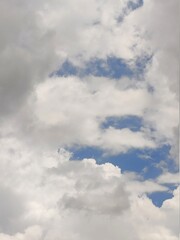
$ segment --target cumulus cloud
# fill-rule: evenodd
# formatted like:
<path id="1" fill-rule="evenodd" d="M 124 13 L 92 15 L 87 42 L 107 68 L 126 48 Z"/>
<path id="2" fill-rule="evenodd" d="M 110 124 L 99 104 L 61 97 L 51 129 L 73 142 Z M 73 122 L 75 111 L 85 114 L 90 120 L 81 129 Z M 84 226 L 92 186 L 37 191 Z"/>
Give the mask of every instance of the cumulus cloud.
<path id="1" fill-rule="evenodd" d="M 130 55 L 126 35 L 117 25 L 115 20 L 122 11 L 126 5 L 127 1 L 108 1 L 104 5 L 102 1 L 94 1 L 90 3 L 87 1 L 78 1 L 78 5 L 81 5 L 84 9 L 84 11 L 77 7 L 77 3 L 69 1 L 42 1 L 31 1 L 31 3 L 14 1 L 1 1 L 1 24 L 2 36 L 0 44 L 1 58 L 0 57 L 1 71 L 1 116 L 15 112 L 19 109 L 36 82 L 42 80 L 67 58 L 74 60 L 81 55 L 83 60 L 93 58 L 100 54 L 105 57 L 110 54 L 116 51 L 119 39 L 125 44 L 127 44 L 126 48 L 119 48 L 120 55 Z M 117 40 L 114 48 L 112 43 L 113 37 Z M 114 34 L 111 34 L 111 29 L 113 29 Z M 95 24 L 96 22 L 101 24 Z"/>
<path id="2" fill-rule="evenodd" d="M 14 2 L 12 7 L 10 1 L 2 1 L 1 6 L 1 27 L 4 33 L 1 42 L 1 110 L 1 116 L 21 111 L 17 122 L 27 122 L 26 126 L 33 131 L 34 119 L 28 119 L 34 114 L 32 102 L 29 110 L 27 103 L 28 97 L 34 89 L 38 89 L 38 98 L 36 111 L 39 118 L 49 125 L 44 133 L 43 126 L 39 125 L 35 132 L 39 132 L 44 139 L 51 139 L 60 144 L 63 138 L 65 143 L 79 142 L 80 137 L 86 145 L 91 145 L 98 136 L 99 117 L 113 116 L 130 114 L 143 115 L 148 129 L 154 129 L 156 134 L 149 133 L 156 141 L 156 145 L 167 143 L 173 146 L 177 145 L 174 140 L 175 136 L 174 131 L 178 124 L 178 103 L 177 99 L 178 67 L 178 48 L 177 5 L 178 1 L 168 2 L 144 1 L 142 6 L 133 10 L 131 5 L 137 6 L 141 2 L 124 0 L 104 1 L 78 1 L 79 5 L 83 6 L 84 11 L 77 7 L 77 3 L 69 1 L 40 1 L 24 2 L 18 3 Z M 93 85 L 88 84 L 78 79 L 50 79 L 46 82 L 47 76 L 67 59 L 77 65 L 82 65 L 93 58 L 106 59 L 109 55 L 122 59 L 128 64 L 134 63 L 148 54 L 152 55 L 152 61 L 143 77 L 144 83 L 133 80 L 133 89 L 128 91 L 118 91 L 117 86 L 107 81 L 101 81 L 100 90 L 95 95 L 90 92 Z M 54 92 L 50 91 L 52 81 L 56 86 Z M 154 90 L 153 94 L 148 93 L 149 84 Z M 63 137 L 57 137 L 56 132 L 62 132 Z M 46 100 L 41 99 L 42 94 L 47 94 Z M 97 79 L 92 81 L 90 77 L 87 81 L 97 83 Z M 80 122 L 78 126 L 74 127 L 74 122 Z M 85 137 L 95 134 L 88 139 L 84 141 Z M 94 113 L 89 113 L 94 110 L 96 101 L 97 105 Z M 41 86 L 36 86 L 39 82 L 43 82 Z M 11 119 L 18 116 L 11 114 Z M 161 45 L 162 34 L 164 41 Z M 47 104 L 47 109 L 43 106 L 43 104 Z M 48 89 L 41 94 L 44 88 Z M 153 144 L 147 143 L 145 147 Z M 73 141 L 70 136 L 75 136 Z M 81 131 L 78 127 L 83 126 Z M 168 26 L 166 20 L 168 15 Z M 51 105 L 51 98 L 54 105 Z M 174 151 L 178 147 L 173 147 Z M 135 89 L 142 88 L 142 84 L 144 89 Z M 63 102 L 63 106 L 59 102 Z"/>
<path id="3" fill-rule="evenodd" d="M 151 126 L 156 129 L 157 133 L 156 138 L 166 139 L 173 147 L 172 151 L 177 163 L 178 148 L 177 137 L 178 133 L 179 113 L 178 115 L 179 103 L 178 99 L 179 97 L 179 68 L 178 64 L 179 52 L 179 38 L 178 15 L 178 1 L 158 1 L 147 1 L 144 1 L 143 7 L 133 12 L 133 14 L 129 17 L 130 21 L 139 23 L 139 26 L 142 26 L 146 40 L 143 47 L 150 48 L 153 55 L 152 62 L 147 69 L 145 79 L 154 88 L 153 95 L 154 97 L 146 117 L 145 120 L 151 123 Z"/>
<path id="4" fill-rule="evenodd" d="M 7 190 L 1 191 L 0 197 L 3 207 L 0 212 L 6 216 L 0 223 L 1 232 L 0 237 L 6 240 L 32 239 L 37 240 L 44 239 L 48 240 L 55 239 L 73 239 L 98 239 L 100 238 L 107 239 L 111 238 L 118 239 L 120 235 L 127 239 L 153 239 L 178 239 L 178 226 L 172 224 L 172 220 L 177 219 L 178 210 L 178 192 L 174 191 L 174 198 L 165 201 L 161 208 L 155 207 L 151 201 L 145 194 L 149 192 L 162 191 L 166 189 L 162 186 L 149 181 L 143 182 L 129 175 L 121 174 L 120 169 L 109 163 L 98 165 L 94 159 L 84 159 L 81 161 L 69 160 L 72 154 L 62 149 L 58 153 L 39 151 L 35 151 L 22 143 L 14 139 L 7 139 L 2 141 L 1 157 L 6 156 L 9 161 L 1 162 L 1 179 L 5 178 L 4 174 L 10 176 L 5 184 L 2 188 Z M 14 218 L 16 222 L 15 226 L 13 223 Z M 7 224 L 5 229 L 4 220 Z"/>
<path id="5" fill-rule="evenodd" d="M 142 179 L 136 174 L 128 173 L 109 163 L 97 164 L 96 160 L 83 158 L 79 161 L 73 158 L 73 153 L 66 151 L 64 147 L 96 147 L 106 154 L 118 154 L 127 152 L 133 149 L 155 149 L 164 144 L 171 146 L 170 156 L 177 164 L 178 152 L 178 105 L 178 79 L 179 75 L 178 62 L 179 55 L 178 40 L 178 0 L 167 1 L 139 0 L 88 0 L 69 1 L 59 0 L 17 1 L 1 0 L 0 5 L 0 27 L 2 34 L 0 41 L 0 147 L 0 240 L 90 240 L 94 239 L 115 240 L 123 239 L 130 240 L 178 240 L 178 212 L 179 190 L 175 188 L 173 198 L 164 201 L 160 208 L 156 207 L 148 196 L 149 193 L 169 191 L 168 184 L 178 185 L 178 173 L 169 173 L 168 169 L 155 179 Z M 52 76 L 67 60 L 75 66 L 86 69 L 86 64 L 96 58 L 106 61 L 108 57 L 119 59 L 129 67 L 134 74 L 117 79 L 93 76 L 93 72 L 83 76 Z M 119 117 L 134 116 L 142 118 L 142 126 L 136 132 L 127 127 L 119 128 L 114 126 L 102 127 L 102 123 L 110 117 Z M 57 153 L 57 145 L 63 148 Z M 141 72 L 137 74 L 137 67 Z M 141 68 L 142 61 L 145 66 Z M 150 59 L 145 62 L 146 57 Z"/>
<path id="6" fill-rule="evenodd" d="M 104 78 L 96 78 L 80 79 L 76 77 L 61 77 L 56 78 L 51 78 L 37 86 L 35 96 L 31 98 L 33 102 L 31 111 L 33 115 L 31 122 L 33 125 L 29 136 L 38 141 L 50 145 L 55 144 L 53 145 L 61 144 L 65 146 L 72 145 L 72 144 L 90 146 L 96 146 L 112 153 L 126 152 L 130 148 L 151 148 L 155 147 L 155 143 L 151 139 L 143 130 L 136 133 L 128 129 L 118 129 L 110 128 L 102 130 L 101 126 L 102 122 L 107 118 L 111 116 L 115 116 L 122 117 L 128 115 L 133 115 L 142 116 L 151 98 L 146 89 L 138 88 L 125 89 L 119 85 L 119 81 L 114 81 Z M 142 102 L 142 98 L 146 100 Z"/>

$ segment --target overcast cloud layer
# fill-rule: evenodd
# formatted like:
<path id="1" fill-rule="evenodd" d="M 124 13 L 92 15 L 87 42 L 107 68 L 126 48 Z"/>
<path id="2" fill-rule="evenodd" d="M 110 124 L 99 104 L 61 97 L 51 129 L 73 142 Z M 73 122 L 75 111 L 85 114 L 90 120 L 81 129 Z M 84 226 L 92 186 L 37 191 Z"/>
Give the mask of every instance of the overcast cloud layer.
<path id="1" fill-rule="evenodd" d="M 178 132 L 179 116 L 179 65 L 179 34 L 178 17 L 179 5 L 178 0 L 93 0 L 89 1 L 85 0 L 39 0 L 35 1 L 13 0 L 0 0 L 0 28 L 1 32 L 0 47 L 0 212 L 0 240 L 7 240 L 122 240 L 178 240 L 179 185 L 178 162 L 179 136 Z M 157 156 L 156 164 L 161 171 L 159 176 L 146 179 L 136 172 L 128 172 L 112 163 L 112 157 L 138 150 L 144 151 L 144 161 L 151 161 L 145 151 L 154 151 L 164 146 L 169 146 L 169 165 Z M 106 73 L 114 67 L 109 65 L 108 58 L 119 61 L 119 68 L 127 67 L 130 73 L 115 77 L 110 74 L 98 75 L 96 66 L 99 62 Z M 102 152 L 102 158 L 106 155 L 106 163 L 98 164 L 100 159 L 81 157 L 77 159 L 73 156 L 75 149 L 84 149 L 93 148 Z M 122 128 L 108 123 L 109 119 L 117 122 L 128 117 L 140 119 L 141 125 L 136 131 L 129 127 Z M 158 192 L 172 192 L 172 198 L 164 200 L 161 207 L 155 206 L 149 196 Z M 69 69 L 66 74 L 57 73 L 67 62 L 76 71 L 72 74 Z M 173 164 L 175 170 L 170 169 Z"/>

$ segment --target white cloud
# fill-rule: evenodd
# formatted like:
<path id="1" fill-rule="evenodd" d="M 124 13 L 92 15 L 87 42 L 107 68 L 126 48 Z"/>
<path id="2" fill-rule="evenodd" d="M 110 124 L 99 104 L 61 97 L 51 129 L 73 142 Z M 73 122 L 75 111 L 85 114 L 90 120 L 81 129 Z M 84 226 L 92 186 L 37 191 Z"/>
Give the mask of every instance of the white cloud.
<path id="1" fill-rule="evenodd" d="M 116 153 L 123 152 L 133 148 L 152 148 L 164 143 L 172 145 L 171 156 L 177 159 L 178 143 L 178 83 L 178 63 L 179 59 L 178 36 L 178 0 L 167 1 L 145 0 L 143 6 L 132 12 L 127 9 L 127 0 L 64 1 L 60 0 L 16 1 L 0 0 L 0 27 L 2 35 L 0 41 L 0 124 L 0 183 L 0 239 L 5 240 L 74 240 L 111 239 L 116 240 L 120 238 L 128 240 L 178 240 L 178 190 L 174 190 L 174 197 L 164 202 L 161 208 L 155 207 L 145 193 L 167 190 L 162 184 L 177 182 L 177 174 L 165 173 L 154 181 L 145 181 L 122 174 L 119 168 L 107 163 L 99 165 L 92 159 L 85 159 L 81 161 L 70 161 L 71 152 L 61 151 L 59 156 L 51 150 L 62 145 L 96 146 L 107 152 Z M 91 76 L 87 78 L 69 77 L 48 78 L 49 74 L 56 69 L 67 59 L 77 65 L 83 65 L 93 58 L 105 58 L 111 56 L 122 58 L 125 62 L 135 64 L 136 60 L 148 54 L 152 54 L 152 62 L 149 63 L 141 80 L 124 78 L 116 81 L 106 78 L 95 78 Z M 99 126 L 108 117 L 121 117 L 127 115 L 136 115 L 143 119 L 145 127 L 134 133 L 128 129 L 119 130 L 111 127 L 103 130 Z M 122 23 L 117 19 L 126 12 Z M 153 88 L 153 92 L 148 92 L 149 85 Z"/>
<path id="2" fill-rule="evenodd" d="M 39 13 L 45 28 L 55 33 L 54 38 L 59 56 L 65 56 L 75 62 L 79 60 L 82 65 L 83 61 L 95 57 L 105 58 L 108 55 L 117 55 L 122 58 L 128 59 L 132 57 L 132 50 L 131 48 L 134 42 L 137 37 L 134 28 L 126 25 L 126 30 L 118 21 L 118 17 L 122 15 L 128 1 L 124 0 L 120 1 L 118 0 L 108 1 L 110 0 L 102 1 L 85 1 L 79 0 L 78 5 L 82 7 L 83 11 L 77 7 L 77 2 L 65 1 L 67 2 L 62 1 L 61 4 L 56 1 L 47 2 L 45 6 Z M 124 47 L 118 47 L 122 45 Z"/>
<path id="3" fill-rule="evenodd" d="M 61 78 L 60 84 L 56 84 L 55 96 L 47 90 L 47 99 L 52 98 L 52 102 L 58 102 L 52 106 L 48 101 L 46 109 L 41 108 L 38 118 L 53 125 L 44 134 L 44 139 L 48 138 L 58 144 L 59 138 L 63 139 L 67 144 L 72 142 L 70 135 L 75 136 L 74 141 L 82 139 L 80 143 L 91 144 L 98 138 L 98 119 L 94 119 L 99 114 L 103 116 L 133 114 L 143 116 L 148 128 L 153 127 L 155 131 L 156 144 L 167 142 L 171 145 L 177 145 L 174 141 L 174 131 L 178 123 L 178 103 L 176 99 L 178 76 L 178 37 L 170 37 L 178 35 L 177 18 L 177 0 L 161 2 L 145 0 L 143 6 L 133 11 L 128 10 L 128 1 L 124 0 L 102 1 L 80 1 L 76 2 L 68 1 L 38 1 L 24 2 L 18 3 L 14 2 L 12 7 L 11 1 L 1 1 L 1 27 L 4 33 L 1 42 L 1 92 L 1 116 L 21 111 L 19 122 L 29 121 L 30 128 L 32 131 L 34 122 L 28 115 L 34 115 L 33 110 L 29 110 L 26 104 L 27 98 L 38 82 L 43 82 L 52 71 L 67 58 L 75 64 L 83 64 L 92 58 L 105 58 L 109 56 L 114 56 L 128 62 L 135 62 L 137 58 L 149 53 L 153 55 L 152 63 L 147 70 L 145 77 L 144 90 L 135 90 L 117 91 L 118 86 L 105 81 L 100 85 L 103 90 L 94 95 L 88 91 L 91 86 L 74 79 L 68 80 Z M 155 90 L 151 97 L 146 88 L 149 83 Z M 58 110 L 59 101 L 63 101 L 62 112 Z M 96 108 L 99 113 L 93 111 L 95 101 L 99 104 Z M 62 88 L 66 88 L 70 96 L 62 93 Z M 124 14 L 127 14 L 120 23 L 117 19 Z M 37 132 L 42 133 L 43 127 L 38 126 Z M 74 127 L 73 122 L 79 122 L 79 126 Z M 47 83 L 43 83 L 47 88 L 51 86 Z M 94 136 L 84 141 L 90 134 Z M 58 122 L 60 129 L 54 126 Z M 133 87 L 137 87 L 137 81 L 132 81 L 136 83 Z M 62 96 L 56 96 L 60 91 Z M 84 10 L 78 8 L 79 4 Z M 30 109 L 34 107 L 31 102 Z M 90 114 L 90 120 L 86 120 Z M 57 138 L 57 132 L 61 133 Z M 161 43 L 162 35 L 164 41 Z M 69 114 L 65 108 L 69 109 Z"/>
<path id="4" fill-rule="evenodd" d="M 158 183 L 165 184 L 174 184 L 178 185 L 180 181 L 180 177 L 179 173 L 173 173 L 165 172 L 165 173 L 159 176 L 157 180 Z"/>
<path id="5" fill-rule="evenodd" d="M 14 235 L 14 236 L 1 233 L 0 232 L 0 236 L 1 240 L 38 240 L 42 239 L 42 232 L 40 227 L 38 226 L 33 226 L 28 228 L 27 228 L 24 233 L 18 233 Z"/>
<path id="6" fill-rule="evenodd" d="M 111 127 L 112 128 L 108 128 L 104 133 L 104 136 L 102 136 L 101 144 L 102 148 L 107 149 L 111 152 L 116 154 L 120 152 L 125 152 L 133 148 L 141 149 L 146 148 L 154 148 L 155 146 L 154 142 L 150 139 L 142 132 L 135 132 L 131 131 L 127 128 L 120 130 L 115 129 Z"/>
<path id="7" fill-rule="evenodd" d="M 153 99 L 149 107 L 149 111 L 145 117 L 145 121 L 149 122 L 156 131 L 156 138 L 160 141 L 166 141 L 173 146 L 173 157 L 176 157 L 176 162 L 178 162 L 177 158 L 178 152 L 178 144 L 175 140 L 178 134 L 177 128 L 179 123 L 179 118 L 178 114 L 179 104 L 178 100 L 179 92 L 179 68 L 178 64 L 179 60 L 179 38 L 178 15 L 178 0 L 170 1 L 167 0 L 163 1 L 155 1 L 145 0 L 142 8 L 139 9 L 129 16 L 129 22 L 139 25 L 145 34 L 142 35 L 144 40 L 141 49 L 151 49 L 151 53 L 153 54 L 152 62 L 147 69 L 145 77 L 146 81 L 154 88 Z"/>
<path id="8" fill-rule="evenodd" d="M 31 131 L 25 132 L 34 141 L 50 146 L 65 145 L 71 146 L 74 144 L 79 145 L 99 147 L 110 153 L 126 152 L 131 148 L 154 148 L 156 145 L 146 133 L 143 129 L 138 132 L 134 132 L 128 129 L 118 129 L 110 128 L 102 130 L 101 126 L 102 122 L 107 118 L 112 116 L 121 117 L 128 115 L 134 115 L 142 117 L 144 112 L 150 101 L 151 97 L 147 90 L 141 87 L 131 88 L 124 89 L 124 84 L 121 85 L 121 80 L 114 81 L 106 78 L 91 77 L 83 79 L 75 77 L 58 77 L 56 78 L 50 78 L 46 81 L 38 85 L 37 84 L 36 92 L 29 101 L 31 103 L 26 107 L 31 114 L 30 122 L 31 126 Z M 21 118 L 15 125 L 17 126 L 20 121 L 20 128 L 22 128 Z M 28 121 L 26 120 L 26 124 L 25 128 L 26 130 Z"/>
<path id="9" fill-rule="evenodd" d="M 133 238 L 138 240 L 153 239 L 157 240 L 170 239 L 178 239 L 178 227 L 174 223 L 178 216 L 178 191 L 174 192 L 174 198 L 165 201 L 162 207 L 158 208 L 153 205 L 150 199 L 146 197 L 146 193 L 157 191 L 164 191 L 165 188 L 150 181 L 142 181 L 125 174 L 121 174 L 120 169 L 108 163 L 98 166 L 94 159 L 85 159 L 81 161 L 70 161 L 69 158 L 71 154 L 63 150 L 58 153 L 35 151 L 15 139 L 8 139 L 1 140 L 1 158 L 6 157 L 0 164 L 1 174 L 1 181 L 11 192 L 13 188 L 13 194 L 20 196 L 18 203 L 10 201 L 4 205 L 3 211 L 6 216 L 7 221 L 17 220 L 12 231 L 9 224 L 5 229 L 2 221 L 0 221 L 1 239 L 8 240 L 25 240 L 29 239 L 38 240 L 44 239 L 48 240 L 53 239 L 59 239 L 62 235 L 62 239 L 98 239 L 100 238 L 107 239 L 111 238 L 117 240 L 120 236 L 129 240 Z M 0 197 L 1 201 L 8 195 L 1 191 Z M 10 215 L 6 214 L 9 210 L 15 208 Z M 24 207 L 14 208 L 14 203 L 17 206 L 21 205 Z"/>

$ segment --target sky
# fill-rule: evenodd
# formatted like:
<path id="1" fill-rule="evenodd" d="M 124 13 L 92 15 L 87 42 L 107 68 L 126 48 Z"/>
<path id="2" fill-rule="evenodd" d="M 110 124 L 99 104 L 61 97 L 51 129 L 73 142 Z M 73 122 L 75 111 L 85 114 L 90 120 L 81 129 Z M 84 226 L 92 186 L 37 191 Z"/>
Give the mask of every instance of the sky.
<path id="1" fill-rule="evenodd" d="M 179 82 L 179 28 L 178 24 L 179 10 L 178 0 L 56 0 L 33 0 L 29 1 L 19 0 L 0 0 L 0 28 L 1 32 L 0 45 L 0 197 L 0 240 L 7 240 L 159 240 L 179 240 Z"/>

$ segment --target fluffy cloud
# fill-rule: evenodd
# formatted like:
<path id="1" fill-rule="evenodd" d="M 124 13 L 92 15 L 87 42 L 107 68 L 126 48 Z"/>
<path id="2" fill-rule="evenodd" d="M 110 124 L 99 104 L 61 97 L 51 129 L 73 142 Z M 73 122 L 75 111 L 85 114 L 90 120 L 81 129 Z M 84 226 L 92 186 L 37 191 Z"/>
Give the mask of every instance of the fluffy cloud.
<path id="1" fill-rule="evenodd" d="M 9 1 L 1 1 L 1 23 L 0 27 L 2 32 L 2 36 L 0 44 L 1 84 L 1 116 L 12 113 L 19 109 L 36 82 L 42 80 L 67 58 L 73 61 L 81 55 L 81 62 L 90 58 L 100 56 L 105 57 L 110 54 L 114 53 L 119 49 L 119 56 L 126 57 L 131 53 L 129 46 L 132 41 L 128 44 L 127 40 L 132 38 L 127 38 L 123 30 L 118 25 L 116 19 L 126 6 L 127 1 L 106 1 L 105 5 L 103 1 L 80 1 L 76 2 L 68 1 L 31 1 L 31 3 L 15 1 L 12 3 Z M 119 48 L 119 38 L 125 47 Z M 78 5 L 83 7 L 84 11 L 81 10 Z"/>
<path id="2" fill-rule="evenodd" d="M 46 1 L 47 4 L 40 10 L 39 15 L 45 28 L 56 33 L 55 34 L 54 41 L 59 43 L 59 46 L 55 45 L 60 56 L 65 56 L 69 59 L 77 64 L 83 64 L 84 59 L 86 61 L 91 58 L 97 57 L 104 58 L 109 55 L 117 55 L 122 58 L 128 59 L 132 57 L 133 53 L 132 48 L 134 42 L 137 37 L 135 29 L 129 25 L 125 27 L 120 25 L 122 24 L 117 20 L 125 14 L 125 10 L 129 1 L 125 0 L 115 0 L 111 1 L 107 0 L 106 2 L 93 0 L 92 2 L 79 0 L 77 5 L 77 2 L 65 1 L 67 2 L 62 1 L 61 4 L 56 0 L 52 2 Z M 77 7 L 78 5 L 82 7 L 84 11 L 81 11 L 81 8 Z"/>
<path id="3" fill-rule="evenodd" d="M 160 175 L 158 179 L 157 179 L 159 183 L 164 184 L 177 184 L 178 186 L 179 182 L 179 173 L 173 173 L 165 172 L 164 174 Z"/>
<path id="4" fill-rule="evenodd" d="M 125 90 L 120 84 L 120 81 L 111 81 L 105 78 L 96 78 L 80 79 L 76 77 L 60 77 L 58 78 L 51 78 L 37 86 L 35 95 L 30 99 L 33 110 L 31 110 L 33 116 L 30 123 L 33 124 L 30 135 L 39 142 L 44 142 L 49 145 L 56 145 L 60 144 L 68 146 L 74 144 L 79 145 L 96 146 L 113 153 L 125 152 L 130 148 L 140 148 L 147 147 L 152 148 L 156 146 L 151 139 L 143 130 L 135 133 L 128 129 L 119 130 L 114 128 L 102 129 L 101 126 L 102 122 L 107 118 L 111 116 L 121 117 L 125 115 L 136 115 L 141 117 L 151 98 L 146 89 L 140 88 L 130 88 Z M 142 98 L 146 100 L 142 102 Z"/>
<path id="5" fill-rule="evenodd" d="M 167 184 L 177 184 L 177 174 L 165 172 L 156 179 L 145 180 L 128 173 L 121 173 L 120 169 L 109 163 L 98 165 L 94 159 L 73 159 L 72 154 L 62 149 L 59 154 L 55 153 L 57 146 L 91 146 L 99 148 L 105 153 L 117 154 L 136 148 L 142 149 L 155 148 L 167 143 L 172 147 L 170 153 L 174 160 L 178 157 L 178 63 L 178 0 L 167 1 L 145 0 L 140 8 L 132 9 L 133 3 L 139 5 L 141 1 L 115 0 L 88 0 L 69 1 L 60 0 L 17 1 L 1 0 L 0 5 L 0 27 L 2 34 L 0 41 L 0 146 L 0 239 L 5 240 L 85 240 L 99 239 L 154 240 L 178 240 L 178 188 L 174 192 L 174 198 L 164 201 L 162 207 L 157 208 L 148 197 L 148 193 L 168 191 Z M 140 74 L 114 80 L 109 78 L 92 76 L 50 77 L 66 60 L 79 67 L 83 67 L 93 59 L 106 59 L 111 56 L 124 62 L 136 72 L 136 64 L 151 56 L 151 61 L 145 63 L 146 67 Z M 127 115 L 141 117 L 143 126 L 135 132 L 128 128 L 118 129 L 112 126 L 103 129 L 102 124 L 109 117 L 123 117 Z"/>
<path id="6" fill-rule="evenodd" d="M 1 232 L 0 237 L 5 240 L 21 240 L 30 239 L 37 240 L 44 239 L 48 240 L 53 239 L 98 239 L 100 238 L 107 239 L 111 238 L 118 239 L 120 235 L 129 240 L 133 238 L 139 240 L 152 239 L 178 239 L 178 226 L 172 223 L 177 218 L 178 210 L 178 194 L 177 189 L 174 193 L 174 198 L 165 201 L 162 207 L 158 208 L 154 206 L 149 198 L 147 198 L 146 193 L 157 191 L 165 191 L 164 187 L 149 181 L 144 182 L 139 180 L 128 174 L 122 175 L 120 169 L 108 163 L 98 165 L 94 159 L 84 159 L 81 161 L 69 160 L 72 154 L 62 149 L 59 153 L 35 151 L 15 139 L 8 139 L 1 141 L 1 159 L 4 155 L 8 160 L 4 159 L 1 163 L 1 181 L 6 179 L 1 188 L 2 189 L 0 197 L 1 203 L 0 214 L 5 216 L 0 223 Z"/>
<path id="7" fill-rule="evenodd" d="M 145 118 L 157 132 L 156 138 L 166 139 L 173 147 L 173 157 L 176 156 L 176 160 L 178 163 L 178 144 L 176 140 L 179 133 L 177 131 L 179 119 L 178 113 L 179 105 L 178 99 L 179 95 L 179 68 L 178 64 L 179 54 L 179 49 L 178 45 L 179 39 L 178 16 L 178 0 L 170 1 L 153 1 L 145 0 L 142 8 L 140 8 L 131 15 L 129 17 L 129 21 L 134 22 L 141 26 L 145 34 L 144 35 L 145 39 L 143 47 L 150 49 L 153 55 L 152 62 L 150 63 L 145 76 L 146 81 L 153 87 L 153 94 L 154 98 L 152 102 L 146 117 Z"/>
<path id="8" fill-rule="evenodd" d="M 174 146 L 172 151 L 174 157 L 178 145 L 174 142 L 178 120 L 178 103 L 177 99 L 178 65 L 178 41 L 177 14 L 177 1 L 168 2 L 144 1 L 142 6 L 134 10 L 130 7 L 132 3 L 139 5 L 140 1 L 128 1 L 124 0 L 102 1 L 78 1 L 78 5 L 82 6 L 84 11 L 77 7 L 77 2 L 67 1 L 38 1 L 29 3 L 15 1 L 12 6 L 10 1 L 1 1 L 1 27 L 4 33 L 1 42 L 1 97 L 1 116 L 21 111 L 18 121 L 22 126 L 25 120 L 32 131 L 34 123 L 36 131 L 45 139 L 50 139 L 52 143 L 57 145 L 64 141 L 67 145 L 73 143 L 91 145 L 99 136 L 98 130 L 99 117 L 133 114 L 143 116 L 148 129 L 154 129 L 156 134 L 149 132 L 149 139 L 156 138 L 156 145 L 167 143 Z M 153 55 L 152 61 L 143 77 L 145 82 L 132 81 L 136 89 L 138 84 L 145 89 L 118 91 L 118 87 L 108 81 L 101 81 L 100 86 L 101 90 L 96 93 L 92 94 L 90 84 L 85 84 L 77 79 L 62 79 L 44 81 L 50 73 L 63 63 L 67 59 L 77 65 L 83 65 L 93 58 L 106 59 L 109 55 L 119 58 L 128 63 L 133 63 L 149 54 Z M 26 101 L 38 82 L 43 82 L 42 86 L 37 86 L 39 105 L 36 109 L 40 118 L 51 126 L 43 133 L 43 126 L 37 125 L 33 122 L 29 115 L 34 115 L 32 102 L 29 111 Z M 47 110 L 43 108 L 42 90 L 48 87 L 44 102 L 47 106 Z M 143 147 L 148 147 L 154 144 L 146 142 L 139 144 Z M 57 89 L 52 93 L 50 89 L 52 81 Z M 149 84 L 154 90 L 151 97 L 148 91 Z M 75 122 L 79 122 L 79 126 L 74 126 Z M 168 72 L 165 65 L 170 66 Z M 161 45 L 162 34 L 164 41 Z M 52 95 L 54 95 L 52 100 L 53 106 L 51 104 Z M 97 83 L 98 79 L 92 80 Z M 101 143 L 94 143 L 101 146 Z M 87 81 L 93 82 L 89 78 Z M 168 26 L 166 23 L 168 17 Z M 64 89 L 66 87 L 67 95 Z M 63 102 L 63 106 L 59 102 Z M 97 102 L 97 106 L 93 105 Z"/>

